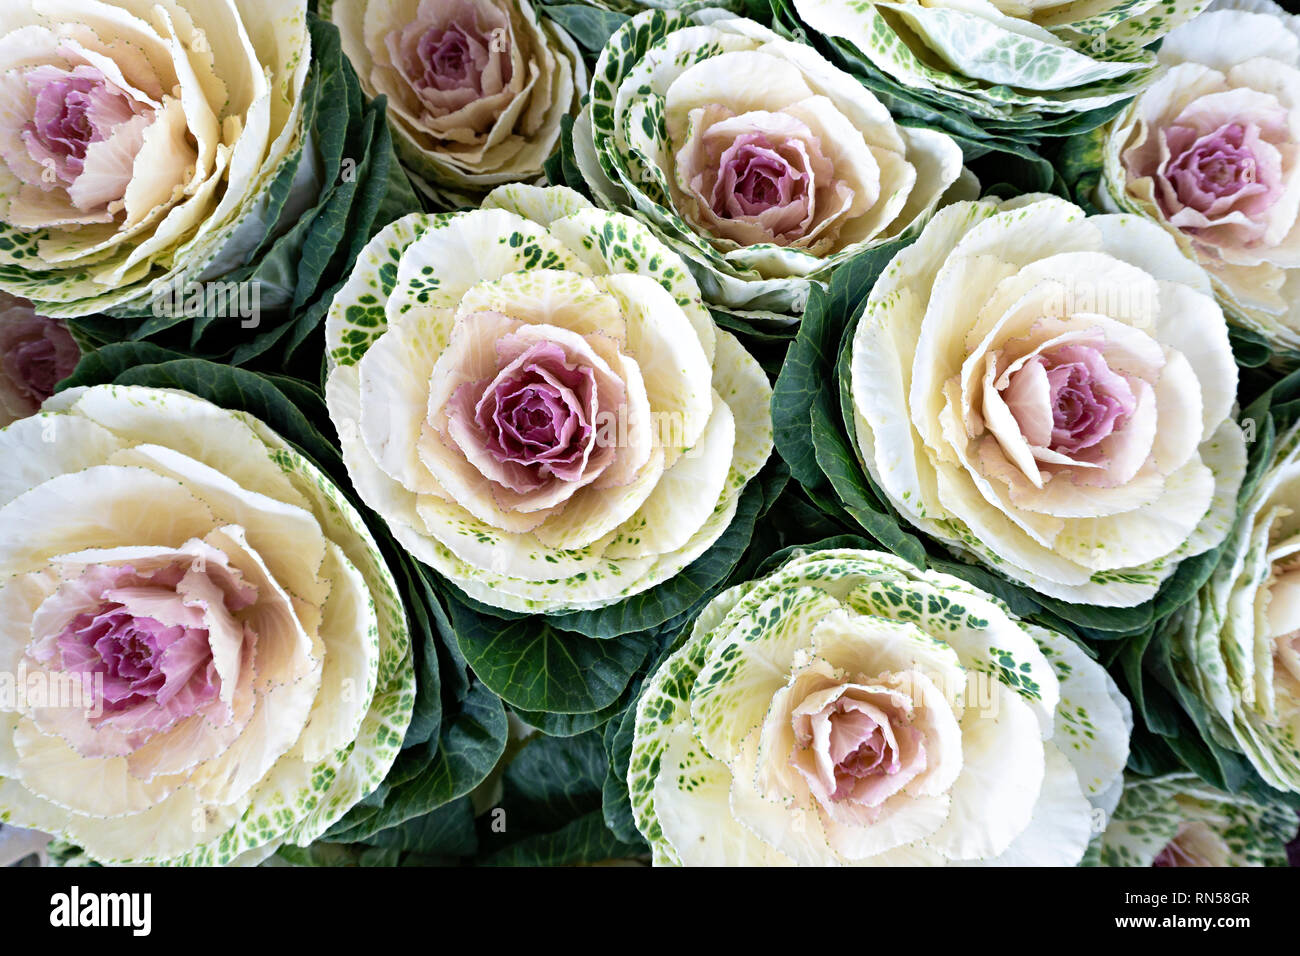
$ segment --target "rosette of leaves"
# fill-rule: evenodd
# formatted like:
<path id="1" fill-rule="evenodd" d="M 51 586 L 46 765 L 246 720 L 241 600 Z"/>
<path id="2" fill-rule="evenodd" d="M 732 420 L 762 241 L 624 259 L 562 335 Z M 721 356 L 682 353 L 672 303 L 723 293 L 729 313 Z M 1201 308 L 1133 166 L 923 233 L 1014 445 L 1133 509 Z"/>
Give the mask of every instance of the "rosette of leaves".
<path id="1" fill-rule="evenodd" d="M 201 231 L 167 261 L 105 295 L 47 302 L 57 272 L 18 263 L 0 267 L 0 280 L 33 299 L 43 314 L 72 317 L 68 325 L 85 351 L 112 342 L 149 341 L 172 350 L 238 365 L 260 362 L 266 368 L 297 367 L 307 379 L 318 375 L 320 351 L 301 348 L 315 330 L 353 260 L 372 234 L 395 218 L 421 206 L 395 155 L 383 98 L 368 102 L 342 50 L 337 27 L 304 12 L 297 58 L 309 58 L 285 133 L 284 154 L 261 170 L 250 193 L 227 225 Z"/>
<path id="2" fill-rule="evenodd" d="M 1163 623 L 1125 643 L 1114 659 L 1149 730 L 1134 767 L 1145 773 L 1160 773 L 1182 764 L 1218 788 L 1300 807 L 1300 784 L 1294 740 L 1295 702 L 1290 617 L 1290 513 L 1285 503 L 1290 498 L 1300 430 L 1300 373 L 1295 373 L 1266 389 L 1243 410 L 1240 418 L 1254 434 L 1250 466 L 1242 490 L 1236 525 L 1214 557 L 1195 599 Z"/>
<path id="3" fill-rule="evenodd" d="M 1118 804 L 1104 832 L 1095 841 L 1085 862 L 1112 867 L 1287 866 L 1286 844 L 1296 836 L 1298 818 L 1293 810 L 1257 802 L 1247 797 L 1230 794 L 1207 785 L 1194 774 L 1183 772 L 1154 777 L 1128 776 Z"/>
<path id="4" fill-rule="evenodd" d="M 110 344 L 87 356 L 60 389 L 109 383 L 185 390 L 232 411 L 248 413 L 271 427 L 298 455 L 328 477 L 362 517 L 397 587 L 410 637 L 409 666 L 414 672 L 415 692 L 411 720 L 393 765 L 384 780 L 320 837 L 320 842 L 355 844 L 398 840 L 398 835 L 375 836 L 442 811 L 441 819 L 454 815 L 459 801 L 481 785 L 499 762 L 510 736 L 506 710 L 501 700 L 469 670 L 460 652 L 430 570 L 413 561 L 389 536 L 386 526 L 354 496 L 341 455 L 328 435 L 328 416 L 320 390 L 309 383 L 281 375 L 261 374 L 176 353 L 148 342 Z M 308 851 L 291 847 L 289 854 Z"/>
<path id="5" fill-rule="evenodd" d="M 341 30 L 345 53 L 355 67 L 366 95 L 385 96 L 397 152 L 416 186 L 439 210 L 474 206 L 495 186 L 512 182 L 533 182 L 540 178 L 543 162 L 558 143 L 562 119 L 575 111 L 587 83 L 586 65 L 563 24 L 526 0 L 407 0 L 401 4 L 368 0 L 322 0 L 321 9 Z M 588 42 L 594 41 L 591 25 L 587 26 Z"/>
<path id="6" fill-rule="evenodd" d="M 815 293 L 789 351 L 773 394 L 774 435 L 778 451 L 816 508 L 846 529 L 862 529 L 884 548 L 918 565 L 938 568 L 964 578 L 1007 601 L 1018 615 L 1085 639 L 1102 641 L 1142 635 L 1191 599 L 1210 574 L 1218 558 L 1219 546 L 1183 559 L 1161 581 L 1142 584 L 1155 593 L 1132 606 L 1104 606 L 1049 596 L 1017 579 L 973 563 L 970 554 L 940 545 L 935 539 L 919 533 L 864 465 L 851 389 L 854 339 L 874 286 L 885 271 L 897 272 L 888 252 L 860 254 L 834 276 L 826 293 Z M 1258 454 L 1259 444 L 1245 443 L 1251 455 Z"/>
<path id="7" fill-rule="evenodd" d="M 1089 89 L 1048 91 L 991 83 L 963 76 L 929 50 L 891 10 L 894 4 L 807 4 L 790 0 L 770 0 L 775 30 L 813 46 L 873 92 L 903 124 L 920 124 L 944 131 L 961 146 L 968 165 L 984 185 L 1012 195 L 1018 191 L 1062 191 L 1063 185 L 1051 162 L 1055 140 L 1098 127 L 1117 114 L 1150 70 L 1141 65 L 1126 83 L 1123 77 L 1097 83 L 1094 94 L 1073 95 Z M 908 1 L 900 6 L 922 17 L 980 17 L 997 10 L 990 2 L 940 8 Z M 1016 28 L 1000 35 L 1005 44 L 1035 43 Z M 1034 70 L 1032 62 L 1007 59 L 1004 65 L 1021 64 Z M 1086 54 L 1095 39 L 1080 38 Z M 1037 61 L 1040 70 L 1050 58 Z"/>
<path id="8" fill-rule="evenodd" d="M 1299 234 L 1295 204 L 1284 198 L 1294 194 L 1300 170 L 1295 158 L 1300 107 L 1300 18 L 1268 0 L 1217 0 L 1200 16 L 1170 33 L 1159 46 L 1159 72 L 1113 121 L 1063 142 L 1056 163 L 1080 204 L 1137 214 L 1160 224 L 1177 240 L 1185 255 L 1205 267 L 1229 322 L 1240 364 L 1294 368 L 1300 358 L 1292 248 Z M 1223 101 L 1234 104 L 1226 116 L 1218 112 Z"/>
<path id="9" fill-rule="evenodd" d="M 1099 665 L 1068 637 L 1018 620 L 1001 601 L 949 575 L 918 569 L 894 556 L 860 548 L 861 539 L 839 537 L 778 553 L 760 567 L 760 578 L 731 586 L 706 607 L 654 672 L 637 702 L 626 776 L 633 819 L 653 848 L 655 865 L 1018 865 L 1073 864 L 1087 848 L 1091 820 L 1104 819 L 1119 798 L 1130 723 L 1127 704 Z M 872 766 L 853 762 L 868 751 L 883 756 Z M 978 684 L 990 691 L 979 704 L 968 691 Z M 879 742 L 858 750 L 869 735 L 884 732 Z"/>

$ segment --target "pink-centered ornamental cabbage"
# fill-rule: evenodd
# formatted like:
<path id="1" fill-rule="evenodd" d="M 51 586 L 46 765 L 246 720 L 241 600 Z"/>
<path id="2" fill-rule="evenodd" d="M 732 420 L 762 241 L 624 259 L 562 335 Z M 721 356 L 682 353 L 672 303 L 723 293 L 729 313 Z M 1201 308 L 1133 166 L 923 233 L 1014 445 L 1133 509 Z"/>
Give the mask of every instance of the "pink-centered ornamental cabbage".
<path id="1" fill-rule="evenodd" d="M 331 363 L 326 395 L 350 474 L 362 498 L 386 519 L 397 541 L 477 601 L 516 611 L 556 612 L 604 607 L 667 581 L 707 551 L 733 522 L 742 492 L 771 452 L 770 388 L 760 366 L 730 334 L 714 325 L 683 262 L 636 220 L 597 209 L 570 189 L 512 185 L 495 189 L 477 211 L 400 219 L 373 239 L 329 312 L 326 331 Z"/>
<path id="2" fill-rule="evenodd" d="M 635 822 L 653 850 L 656 865 L 1075 865 L 1120 796 L 1131 726 L 1129 706 L 1103 668 L 1061 634 L 1019 621 L 996 599 L 949 575 L 919 569 L 891 554 L 845 549 L 796 554 L 771 575 L 719 594 L 701 613 L 691 631 L 651 677 L 639 702 L 627 778 Z"/>
<path id="3" fill-rule="evenodd" d="M 142 305 L 163 285 L 226 273 L 242 264 L 272 228 L 270 186 L 286 163 L 308 148 L 302 129 L 303 92 L 311 59 L 305 0 L 269 4 L 251 0 L 212 3 L 195 0 L 115 0 L 99 3 L 33 0 L 0 9 L 0 238 L 0 289 L 39 302 L 42 313 L 66 317 Z M 302 168 L 290 204 L 310 188 L 308 162 Z"/>
<path id="4" fill-rule="evenodd" d="M 400 155 L 428 193 L 454 205 L 470 205 L 492 187 L 506 182 L 539 180 L 543 163 L 559 143 L 561 118 L 574 112 L 586 85 L 586 69 L 573 39 L 528 0 L 324 0 L 320 11 L 340 28 L 345 53 L 356 68 L 367 95 L 385 95 Z"/>
<path id="5" fill-rule="evenodd" d="M 1086 216 L 1078 207 L 1053 197 L 1032 196 L 956 204 L 939 212 L 916 242 L 891 260 L 872 290 L 854 335 L 850 386 L 855 418 L 854 437 L 862 464 L 905 520 L 950 547 L 1045 595 L 1076 603 L 1122 608 L 1148 601 L 1183 559 L 1217 546 L 1231 527 L 1246 460 L 1244 435 L 1232 418 L 1237 375 L 1224 318 L 1208 277 L 1160 226 L 1135 215 Z"/>
<path id="6" fill-rule="evenodd" d="M 80 357 L 80 350 L 62 321 L 38 315 L 28 302 L 0 293 L 0 426 L 37 412 L 43 402 L 53 394 L 57 384 L 72 373 Z"/>
<path id="7" fill-rule="evenodd" d="M 1108 208 L 1137 212 L 1154 220 L 1175 236 L 1184 252 L 1208 270 L 1228 318 L 1266 336 L 1274 344 L 1300 350 L 1300 19 L 1267 0 L 1221 0 L 1203 14 L 1168 34 L 1159 50 L 1160 74 L 1104 132 L 1104 172 L 1097 199 Z"/>
<path id="8" fill-rule="evenodd" d="M 286 843 L 308 845 L 379 784 L 395 757 L 411 715 L 414 687 L 405 615 L 393 581 L 360 517 L 330 482 L 263 423 L 178 391 L 104 386 L 65 391 L 46 402 L 43 411 L 0 430 L 0 675 L 0 821 L 57 835 L 101 863 L 255 863 Z"/>
<path id="9" fill-rule="evenodd" d="M 693 9 L 689 12 L 646 10 L 619 28 L 599 56 L 589 98 L 573 128 L 575 160 L 600 205 L 636 216 L 685 258 L 710 305 L 786 325 L 802 313 L 812 284 L 827 282 L 834 269 L 859 252 L 913 235 L 945 199 L 978 192 L 956 142 L 940 131 L 897 123 L 884 104 L 855 78 L 839 70 L 809 45 L 788 41 L 762 25 L 722 9 Z"/>

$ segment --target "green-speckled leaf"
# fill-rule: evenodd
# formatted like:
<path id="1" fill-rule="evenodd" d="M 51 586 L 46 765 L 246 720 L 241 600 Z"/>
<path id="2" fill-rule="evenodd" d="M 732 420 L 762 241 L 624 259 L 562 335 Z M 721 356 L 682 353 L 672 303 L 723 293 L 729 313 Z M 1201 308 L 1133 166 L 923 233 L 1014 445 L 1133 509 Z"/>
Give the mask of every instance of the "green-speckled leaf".
<path id="1" fill-rule="evenodd" d="M 1298 818 L 1294 811 L 1257 802 L 1247 797 L 1230 794 L 1209 786 L 1190 773 L 1176 773 L 1151 778 L 1132 776 L 1126 780 L 1123 793 L 1112 819 L 1097 841 L 1099 848 L 1099 866 L 1148 867 L 1175 838 L 1187 839 L 1187 828 L 1200 829 L 1200 841 L 1187 845 L 1206 848 L 1215 854 L 1208 864 L 1222 866 L 1287 866 L 1286 844 L 1296 836 Z"/>
<path id="2" fill-rule="evenodd" d="M 965 113 L 981 123 L 1042 122 L 1042 118 L 1089 112 L 1110 106 L 1132 95 L 1148 78 L 1155 58 L 1142 48 L 1203 8 L 1205 0 L 1181 0 L 1157 4 L 1147 0 L 1103 0 L 1049 9 L 1032 21 L 1005 14 L 992 5 L 960 2 L 925 5 L 857 0 L 846 4 L 823 0 L 777 0 L 777 10 L 789 29 L 810 28 L 827 36 L 843 57 L 861 60 L 925 99 Z"/>

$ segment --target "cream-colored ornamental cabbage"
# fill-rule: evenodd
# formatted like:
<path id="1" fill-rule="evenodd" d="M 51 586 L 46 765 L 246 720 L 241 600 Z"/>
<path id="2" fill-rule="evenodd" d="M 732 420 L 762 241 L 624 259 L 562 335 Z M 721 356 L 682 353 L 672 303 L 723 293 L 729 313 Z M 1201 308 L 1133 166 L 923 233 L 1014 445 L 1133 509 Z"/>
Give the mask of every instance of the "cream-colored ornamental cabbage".
<path id="1" fill-rule="evenodd" d="M 1202 867 L 1287 865 L 1286 844 L 1297 835 L 1297 815 L 1289 808 L 1261 804 L 1244 795 L 1231 794 L 1208 786 L 1193 773 L 1181 772 L 1150 778 L 1128 776 L 1123 794 L 1106 829 L 1097 842 L 1099 865 L 1115 867 Z"/>
<path id="2" fill-rule="evenodd" d="M 400 219 L 372 240 L 330 309 L 326 330 L 331 366 L 326 395 L 350 474 L 362 498 L 385 518 L 399 542 L 479 602 L 511 610 L 549 612 L 602 607 L 661 583 L 702 555 L 728 528 L 745 487 L 772 451 L 769 384 L 761 368 L 732 335 L 715 327 L 682 260 L 635 220 L 597 209 L 571 189 L 513 185 L 495 189 L 477 211 Z"/>
<path id="3" fill-rule="evenodd" d="M 160 287 L 230 272 L 266 237 L 272 179 L 293 154 L 303 149 L 302 94 L 311 58 L 305 0 L 269 3 L 258 0 L 115 0 L 89 3 L 72 0 L 29 0 L 0 8 L 0 289 L 40 302 L 44 315 L 79 316 L 126 304 L 141 305 Z"/>
<path id="4" fill-rule="evenodd" d="M 628 781 L 636 824 L 653 848 L 655 863 L 691 865 L 1075 865 L 1119 798 L 1132 723 L 1129 706 L 1103 668 L 1061 634 L 1017 620 L 997 599 L 949 575 L 919 569 L 889 554 L 852 549 L 797 554 L 771 576 L 726 591 L 705 608 L 684 643 L 655 672 L 638 702 Z"/>
<path id="5" fill-rule="evenodd" d="M 320 11 L 339 27 L 345 53 L 356 68 L 366 94 L 387 96 L 389 116 L 401 158 L 431 196 L 458 205 L 472 205 L 484 192 L 501 183 L 539 180 L 543 163 L 558 145 L 562 118 L 575 112 L 587 84 L 586 67 L 570 35 L 524 0 L 323 0 Z"/>
<path id="6" fill-rule="evenodd" d="M 809 46 L 785 40 L 763 26 L 718 8 L 687 13 L 648 11 L 634 17 L 611 37 L 596 66 L 590 97 L 574 127 L 575 158 L 600 205 L 638 217 L 687 260 L 708 304 L 788 324 L 803 311 L 812 282 L 826 282 L 834 268 L 855 254 L 890 241 L 914 236 L 953 184 L 970 199 L 979 192 L 971 175 L 963 170 L 961 148 L 943 132 L 897 124 L 884 105 L 854 77 L 837 69 Z"/>
<path id="7" fill-rule="evenodd" d="M 851 386 L 859 454 L 869 474 L 902 516 L 924 532 L 1034 590 L 1065 601 L 1111 607 L 1135 606 L 1151 598 L 1182 559 L 1217 546 L 1230 528 L 1246 461 L 1244 436 L 1232 417 L 1237 375 L 1224 320 L 1204 271 L 1182 255 L 1172 237 L 1153 223 L 1133 215 L 1087 216 L 1077 207 L 1054 197 L 1033 196 L 955 204 L 941 211 L 915 243 L 894 258 L 875 284 L 853 338 Z"/>
<path id="8" fill-rule="evenodd" d="M 0 821 L 57 835 L 104 863 L 218 864 L 257 861 L 286 843 L 309 844 L 382 781 L 400 747 L 414 704 L 414 681 L 404 612 L 391 577 L 359 515 L 325 477 L 261 422 L 179 391 L 103 386 L 65 391 L 47 402 L 42 412 L 0 430 Z"/>
<path id="9" fill-rule="evenodd" d="M 1158 52 L 1162 70 L 1157 79 L 1105 130 L 1104 171 L 1097 201 L 1110 208 L 1137 212 L 1163 225 L 1178 241 L 1181 248 L 1209 271 L 1228 317 L 1293 350 L 1300 349 L 1300 18 L 1265 0 L 1219 1 L 1206 13 L 1169 34 Z"/>
<path id="10" fill-rule="evenodd" d="M 1221 744 L 1244 754 L 1267 784 L 1281 790 L 1300 792 L 1300 507 L 1300 426 L 1295 426 L 1280 439 L 1274 461 L 1243 509 L 1223 561 L 1192 603 L 1185 607 L 1174 650 L 1174 664 L 1181 679 L 1196 692 L 1211 713 L 1213 735 Z"/>

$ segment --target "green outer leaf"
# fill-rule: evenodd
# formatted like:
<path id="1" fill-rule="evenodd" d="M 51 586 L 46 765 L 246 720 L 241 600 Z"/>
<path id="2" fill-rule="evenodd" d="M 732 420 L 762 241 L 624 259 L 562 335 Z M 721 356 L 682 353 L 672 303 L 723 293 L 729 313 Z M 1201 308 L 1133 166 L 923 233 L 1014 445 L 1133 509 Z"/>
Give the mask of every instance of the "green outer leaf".
<path id="1" fill-rule="evenodd" d="M 583 181 L 574 157 L 572 130 L 574 120 L 570 117 L 563 117 L 561 123 L 560 142 L 555 151 L 543 162 L 543 172 L 549 185 L 556 186 L 564 186 L 575 190 L 588 200 L 592 200 L 592 194 Z"/>
<path id="2" fill-rule="evenodd" d="M 597 54 L 603 49 L 612 34 L 630 18 L 627 14 L 602 9 L 598 7 L 574 3 L 548 4 L 543 7 L 545 14 L 562 28 L 585 50 Z"/>
<path id="3" fill-rule="evenodd" d="M 411 819 L 396 827 L 383 830 L 373 835 L 365 841 L 368 846 L 439 859 L 471 856 L 477 852 L 478 842 L 474 829 L 472 801 L 467 797 L 461 797 L 427 814 Z"/>
<path id="4" fill-rule="evenodd" d="M 382 801 L 382 806 L 358 805 L 326 834 L 326 838 L 338 842 L 357 842 L 438 808 L 470 792 L 488 775 L 504 751 L 508 732 L 507 716 L 501 701 L 479 682 L 471 688 L 454 722 L 444 724 L 436 755 L 431 760 L 422 748 L 404 751 L 399 756 L 389 777 L 373 797 Z"/>
<path id="5" fill-rule="evenodd" d="M 806 407 L 799 397 L 835 388 L 827 376 L 834 374 L 850 317 L 860 310 L 876 281 L 896 255 L 909 245 L 911 241 L 901 241 L 865 251 L 847 261 L 835 272 L 826 291 L 814 290 L 794 342 L 791 346 L 775 388 L 772 403 L 775 432 L 779 437 L 786 428 L 786 442 L 798 442 L 797 429 L 806 419 L 800 409 Z M 800 462 L 797 467 L 778 438 L 776 443 L 778 450 L 790 465 L 792 475 L 804 485 L 817 484 L 807 458 L 809 446 L 789 449 Z M 786 382 L 787 393 L 779 405 L 776 395 L 781 392 L 783 378 Z M 804 330 L 811 317 L 816 328 L 805 337 Z M 819 315 L 813 316 L 814 298 L 818 302 Z M 793 361 L 795 368 L 787 377 L 787 370 Z"/>
<path id="6" fill-rule="evenodd" d="M 503 798 L 500 805 L 506 812 L 506 833 L 517 830 L 550 830 L 599 808 L 601 791 L 608 764 L 600 732 L 589 732 L 573 737 L 548 737 L 537 735 L 526 741 L 503 772 Z"/>
<path id="7" fill-rule="evenodd" d="M 177 352 L 146 342 L 123 342 L 109 345 L 90 351 L 84 351 L 74 371 L 56 386 L 56 393 L 75 387 L 86 387 L 114 382 L 117 376 L 134 367 L 142 365 L 151 365 L 189 358 L 183 353 Z"/>
<path id="8" fill-rule="evenodd" d="M 834 364 L 840 336 L 830 319 L 827 293 L 815 287 L 810 295 L 806 309 L 774 387 L 771 406 L 776 451 L 788 466 L 792 477 L 811 492 L 828 484 L 818 465 L 811 430 L 811 415 L 825 388 L 825 377 Z M 842 271 L 846 271 L 852 266 L 850 261 Z"/>
<path id="9" fill-rule="evenodd" d="M 1232 324 L 1229 328 L 1229 337 L 1236 363 L 1243 368 L 1257 368 L 1267 365 L 1274 357 L 1274 348 L 1264 336 L 1256 331 Z"/>
<path id="10" fill-rule="evenodd" d="M 635 695 L 637 680 L 632 680 L 616 700 L 604 708 L 584 713 L 553 713 L 512 708 L 519 719 L 547 735 L 555 737 L 572 737 L 602 727 L 609 721 L 622 715 Z"/>
<path id="11" fill-rule="evenodd" d="M 477 853 L 479 845 L 475 828 L 472 802 L 469 797 L 461 797 L 433 811 L 372 835 L 360 842 L 350 844 L 320 841 L 307 848 L 285 847 L 276 856 L 292 864 L 303 866 L 412 866 L 447 865 Z"/>
<path id="12" fill-rule="evenodd" d="M 484 860 L 482 866 L 568 866 L 628 858 L 644 852 L 644 845 L 623 843 L 605 825 L 600 811 L 594 811 L 573 821 L 554 833 L 543 834 L 527 838 Z"/>
<path id="13" fill-rule="evenodd" d="M 842 402 L 846 397 L 837 383 L 851 339 L 852 317 L 860 310 L 877 278 L 905 243 L 864 252 L 845 263 L 833 276 L 827 292 L 814 289 L 775 386 L 771 403 L 776 449 L 816 504 L 833 490 L 838 497 L 833 514 L 842 515 L 844 509 L 881 545 L 920 566 L 925 562 L 925 550 L 917 538 L 903 531 L 871 486 L 843 424 Z"/>
<path id="14" fill-rule="evenodd" d="M 621 841 L 629 843 L 640 841 L 644 847 L 644 840 L 635 824 L 627 780 L 634 734 L 636 703 L 635 699 L 618 720 L 610 721 L 605 728 L 605 744 L 609 757 L 609 764 L 602 790 L 602 813 L 605 824 Z"/>
<path id="15" fill-rule="evenodd" d="M 617 700 L 649 651 L 649 641 L 643 634 L 626 634 L 611 640 L 595 640 L 587 636 L 563 631 L 541 616 L 511 621 L 475 613 L 458 600 L 449 597 L 447 605 L 461 651 L 479 679 L 510 704 L 524 710 L 554 713 L 587 713 L 600 710 Z"/>
<path id="16" fill-rule="evenodd" d="M 1057 154 L 1056 165 L 1074 201 L 1091 214 L 1101 211 L 1096 202 L 1096 192 L 1102 176 L 1104 160 L 1104 145 L 1109 126 L 1102 126 L 1062 141 Z"/>
<path id="17" fill-rule="evenodd" d="M 411 721 L 403 742 L 403 749 L 439 740 L 442 727 L 442 685 L 438 654 L 437 628 L 430 616 L 440 610 L 435 593 L 419 568 L 411 561 L 402 561 L 398 565 L 406 578 L 406 593 L 418 599 L 407 601 L 407 610 L 411 623 L 413 663 L 417 681 L 417 693 Z"/>

